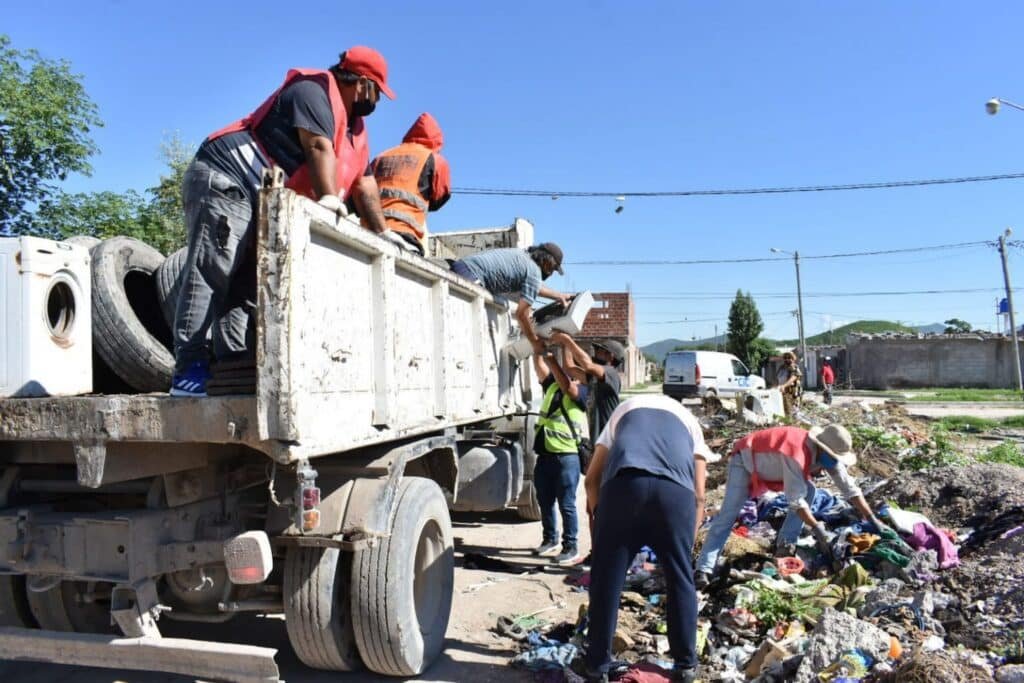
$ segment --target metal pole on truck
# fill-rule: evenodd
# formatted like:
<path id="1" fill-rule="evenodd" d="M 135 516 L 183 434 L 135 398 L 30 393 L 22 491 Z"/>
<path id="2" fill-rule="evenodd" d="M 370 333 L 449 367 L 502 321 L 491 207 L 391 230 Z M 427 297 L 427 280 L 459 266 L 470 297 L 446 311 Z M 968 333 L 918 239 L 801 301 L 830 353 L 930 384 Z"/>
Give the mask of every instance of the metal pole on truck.
<path id="1" fill-rule="evenodd" d="M 1006 238 L 1012 233 L 1008 227 L 998 238 L 999 251 L 1001 257 L 1009 316 L 1010 320 L 1013 355 L 1013 363 L 1016 387 L 1019 392 L 1024 391 L 1024 380 L 1022 380 L 1018 333 L 1015 317 L 1006 246 Z"/>

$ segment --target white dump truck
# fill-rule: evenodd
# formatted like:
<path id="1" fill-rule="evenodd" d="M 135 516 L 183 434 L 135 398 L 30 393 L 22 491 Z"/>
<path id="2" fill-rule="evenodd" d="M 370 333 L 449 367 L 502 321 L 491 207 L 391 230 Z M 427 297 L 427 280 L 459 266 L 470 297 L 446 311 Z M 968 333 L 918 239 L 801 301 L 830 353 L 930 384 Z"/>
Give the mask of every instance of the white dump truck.
<path id="1" fill-rule="evenodd" d="M 301 661 L 314 668 L 344 671 L 364 666 L 380 674 L 404 676 L 420 674 L 442 651 L 452 599 L 454 557 L 449 509 L 490 510 L 513 507 L 530 519 L 539 516 L 532 490 L 531 365 L 509 351 L 519 334 L 507 303 L 452 273 L 440 261 L 484 248 L 530 245 L 533 226 L 518 219 L 510 228 L 432 235 L 428 259 L 415 256 L 270 181 L 261 193 L 257 256 L 257 343 L 254 394 L 175 399 L 164 394 L 106 395 L 0 399 L 0 658 L 173 672 L 221 681 L 277 681 L 275 649 L 219 642 L 162 638 L 160 620 L 224 622 L 241 613 L 284 614 L 290 642 Z M 581 326 L 590 298 L 578 296 L 562 328 Z"/>

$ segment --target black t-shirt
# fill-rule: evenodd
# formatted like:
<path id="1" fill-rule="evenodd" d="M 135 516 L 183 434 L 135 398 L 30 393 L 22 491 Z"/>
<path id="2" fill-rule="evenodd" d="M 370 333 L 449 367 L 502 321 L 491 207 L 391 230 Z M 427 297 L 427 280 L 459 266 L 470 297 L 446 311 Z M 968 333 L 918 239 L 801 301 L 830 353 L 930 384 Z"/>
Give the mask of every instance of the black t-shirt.
<path id="1" fill-rule="evenodd" d="M 295 172 L 306 160 L 297 129 L 302 128 L 316 135 L 325 137 L 333 141 L 335 121 L 326 90 L 316 81 L 304 78 L 294 82 L 282 90 L 264 119 L 256 129 L 256 137 L 273 162 L 280 166 L 288 176 Z M 247 131 L 241 131 L 205 141 L 196 156 L 234 178 L 246 187 L 258 187 L 262 172 L 263 164 L 259 154 L 249 149 L 254 137 Z"/>
<path id="2" fill-rule="evenodd" d="M 604 366 L 604 381 L 593 376 L 589 377 L 589 398 L 587 404 L 587 410 L 592 444 L 596 444 L 598 438 L 620 401 L 619 394 L 621 387 L 621 381 L 616 369 L 610 366 Z"/>

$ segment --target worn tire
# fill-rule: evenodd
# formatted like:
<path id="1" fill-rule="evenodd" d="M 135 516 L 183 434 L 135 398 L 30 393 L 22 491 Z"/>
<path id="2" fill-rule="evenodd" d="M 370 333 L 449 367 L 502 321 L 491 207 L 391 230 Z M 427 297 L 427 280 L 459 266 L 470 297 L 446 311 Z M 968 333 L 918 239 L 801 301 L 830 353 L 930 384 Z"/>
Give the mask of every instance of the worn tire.
<path id="1" fill-rule="evenodd" d="M 75 245 L 84 247 L 89 250 L 101 243 L 101 239 L 88 235 L 76 235 L 65 239 L 64 242 Z"/>
<path id="2" fill-rule="evenodd" d="M 356 642 L 364 664 L 374 672 L 394 676 L 414 676 L 423 672 L 442 651 L 451 609 L 454 573 L 454 555 L 450 518 L 442 490 L 433 480 L 408 476 L 400 482 L 396 497 L 396 507 L 390 535 L 372 546 L 355 552 L 352 568 L 352 605 Z"/>
<path id="3" fill-rule="evenodd" d="M 187 258 L 187 247 L 183 247 L 168 256 L 155 271 L 155 283 L 157 295 L 164 319 L 170 329 L 173 330 L 177 306 L 177 302 L 181 284 L 181 278 Z"/>
<path id="4" fill-rule="evenodd" d="M 39 592 L 27 590 L 27 597 L 30 610 L 41 629 L 48 630 L 70 632 L 114 634 L 118 631 L 111 625 L 111 617 L 108 603 L 92 603 L 80 604 L 76 598 L 79 591 L 89 588 L 86 582 L 62 581 L 47 590 Z"/>
<path id="5" fill-rule="evenodd" d="M 296 655 L 306 665 L 320 670 L 351 671 L 361 668 L 361 663 L 355 642 L 350 601 L 351 554 L 333 548 L 293 547 L 288 549 L 285 562 L 283 594 L 288 636 Z"/>
<path id="6" fill-rule="evenodd" d="M 522 484 L 529 489 L 527 502 L 517 506 L 516 510 L 519 518 L 528 521 L 540 521 L 542 513 L 537 499 L 536 490 L 532 480 L 527 480 Z"/>
<path id="7" fill-rule="evenodd" d="M 116 237 L 105 241 L 92 249 L 93 342 L 95 350 L 109 368 L 131 387 L 140 392 L 166 392 L 170 384 L 174 363 L 170 329 L 164 320 L 154 287 L 154 273 L 165 258 L 156 250 L 140 241 L 125 237 Z"/>
<path id="8" fill-rule="evenodd" d="M 9 626 L 25 628 L 38 628 L 38 624 L 32 613 L 28 602 L 25 577 L 21 575 L 0 575 L 0 626 Z"/>

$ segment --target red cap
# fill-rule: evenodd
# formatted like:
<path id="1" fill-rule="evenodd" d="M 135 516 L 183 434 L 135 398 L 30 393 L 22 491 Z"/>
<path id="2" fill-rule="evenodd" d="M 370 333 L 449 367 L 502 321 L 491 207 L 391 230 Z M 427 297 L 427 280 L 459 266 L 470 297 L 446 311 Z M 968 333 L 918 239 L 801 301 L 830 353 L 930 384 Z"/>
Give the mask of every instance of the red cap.
<path id="1" fill-rule="evenodd" d="M 341 64 L 341 68 L 373 80 L 387 97 L 394 100 L 396 96 L 387 84 L 387 63 L 383 56 L 374 49 L 363 46 L 355 46 L 346 51 L 344 60 Z"/>

